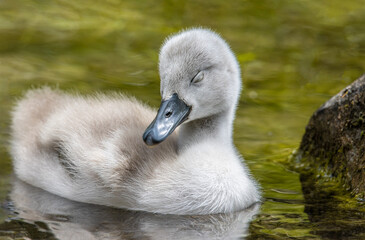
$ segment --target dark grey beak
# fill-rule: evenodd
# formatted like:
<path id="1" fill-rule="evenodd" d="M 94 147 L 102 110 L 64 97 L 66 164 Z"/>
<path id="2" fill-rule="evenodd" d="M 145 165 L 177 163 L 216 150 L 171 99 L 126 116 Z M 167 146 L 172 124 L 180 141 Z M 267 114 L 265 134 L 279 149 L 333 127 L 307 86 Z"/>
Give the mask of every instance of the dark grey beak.
<path id="1" fill-rule="evenodd" d="M 162 101 L 156 117 L 150 125 L 148 126 L 143 135 L 143 139 L 146 144 L 150 146 L 155 145 L 165 140 L 175 129 L 178 126 L 187 119 L 191 109 L 191 107 L 187 105 L 184 101 L 180 99 L 175 92 L 169 99 Z"/>

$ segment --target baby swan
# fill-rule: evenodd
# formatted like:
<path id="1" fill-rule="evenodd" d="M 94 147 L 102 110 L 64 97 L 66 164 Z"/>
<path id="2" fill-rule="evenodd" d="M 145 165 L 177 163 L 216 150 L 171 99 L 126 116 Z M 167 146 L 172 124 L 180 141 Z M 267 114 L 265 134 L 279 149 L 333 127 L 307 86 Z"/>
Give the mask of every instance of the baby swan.
<path id="1" fill-rule="evenodd" d="M 107 96 L 101 94 L 91 97 L 84 97 L 67 94 L 47 88 L 29 91 L 23 99 L 19 101 L 13 112 L 11 148 L 16 175 L 25 182 L 71 200 L 128 209 L 168 214 L 210 214 L 237 211 L 245 208 L 260 200 L 258 186 L 249 173 L 232 142 L 232 126 L 241 88 L 240 70 L 234 55 L 224 40 L 210 30 L 200 29 L 191 29 L 179 33 L 167 39 L 160 51 L 159 64 L 162 103 L 154 120 L 154 111 L 136 100 L 119 95 Z M 173 131 L 181 124 L 178 131 Z"/>

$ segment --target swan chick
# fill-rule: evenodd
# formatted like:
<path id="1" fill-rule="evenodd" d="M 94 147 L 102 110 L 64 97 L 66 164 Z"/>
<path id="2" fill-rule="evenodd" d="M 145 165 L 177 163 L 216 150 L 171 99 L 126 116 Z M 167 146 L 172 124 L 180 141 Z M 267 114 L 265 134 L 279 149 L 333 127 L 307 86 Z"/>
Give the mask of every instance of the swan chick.
<path id="1" fill-rule="evenodd" d="M 84 96 L 69 94 L 47 88 L 31 90 L 16 105 L 12 114 L 12 126 L 11 151 L 15 173 L 23 181 L 62 197 L 76 201 L 128 209 L 167 214 L 207 214 L 231 212 L 244 209 L 261 200 L 259 186 L 252 177 L 232 141 L 233 123 L 241 89 L 241 80 L 239 64 L 226 42 L 218 34 L 206 29 L 194 28 L 175 34 L 167 39 L 160 50 L 159 63 L 161 104 L 156 116 L 154 110 L 134 99 L 120 94 Z"/>

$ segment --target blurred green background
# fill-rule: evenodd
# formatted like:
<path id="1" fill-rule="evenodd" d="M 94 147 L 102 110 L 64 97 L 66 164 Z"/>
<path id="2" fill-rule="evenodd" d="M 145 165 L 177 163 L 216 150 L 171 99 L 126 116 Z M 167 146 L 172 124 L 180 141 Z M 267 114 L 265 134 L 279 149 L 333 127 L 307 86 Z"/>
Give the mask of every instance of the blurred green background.
<path id="1" fill-rule="evenodd" d="M 7 148 L 9 137 L 10 111 L 15 102 L 27 89 L 47 85 L 70 91 L 89 93 L 112 90 L 128 93 L 155 107 L 159 106 L 159 78 L 157 69 L 159 48 L 164 39 L 171 34 L 183 29 L 196 26 L 208 27 L 220 33 L 227 41 L 235 53 L 241 66 L 244 86 L 235 124 L 234 141 L 256 178 L 261 183 L 266 200 L 261 213 L 251 225 L 252 238 L 257 235 L 275 238 L 318 238 L 318 226 L 311 224 L 306 213 L 298 173 L 290 170 L 289 158 L 299 145 L 305 126 L 311 115 L 321 104 L 364 73 L 365 65 L 365 2 L 361 0 L 342 1 L 308 0 L 266 0 L 262 1 L 246 0 L 210 0 L 180 1 L 176 0 L 138 1 L 107 0 L 99 1 L 75 0 L 71 1 L 61 0 L 50 1 L 42 0 L 1 0 L 0 8 L 0 201 L 4 201 L 10 188 L 11 158 Z M 6 212 L 0 213 L 0 222 L 7 218 Z"/>

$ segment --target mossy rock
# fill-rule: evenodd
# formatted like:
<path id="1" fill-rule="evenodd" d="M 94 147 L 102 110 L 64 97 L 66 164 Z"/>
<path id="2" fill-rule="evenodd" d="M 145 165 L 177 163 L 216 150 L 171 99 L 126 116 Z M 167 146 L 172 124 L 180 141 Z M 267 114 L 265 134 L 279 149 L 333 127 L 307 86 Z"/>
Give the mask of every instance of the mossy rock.
<path id="1" fill-rule="evenodd" d="M 365 195 L 365 75 L 364 75 L 341 91 L 320 107 L 312 116 L 306 128 L 298 153 L 300 163 L 310 169 L 314 171 L 317 178 L 328 178 L 337 180 L 344 188 L 353 194 L 363 198 Z"/>

